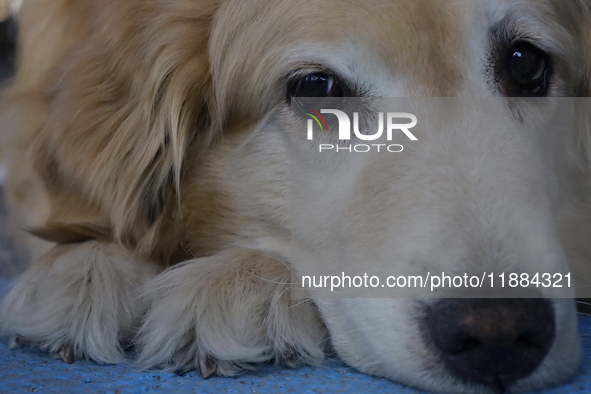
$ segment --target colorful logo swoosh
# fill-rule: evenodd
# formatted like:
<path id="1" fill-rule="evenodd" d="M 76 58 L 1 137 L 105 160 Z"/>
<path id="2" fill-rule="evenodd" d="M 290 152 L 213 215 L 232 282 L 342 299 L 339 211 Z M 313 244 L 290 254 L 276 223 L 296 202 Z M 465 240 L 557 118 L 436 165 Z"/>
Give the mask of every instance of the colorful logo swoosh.
<path id="1" fill-rule="evenodd" d="M 320 128 L 323 132 L 324 130 L 328 131 L 328 128 L 327 123 L 322 115 L 318 112 L 310 108 L 303 107 L 302 109 L 305 114 L 313 118 L 317 123 L 320 127 Z"/>

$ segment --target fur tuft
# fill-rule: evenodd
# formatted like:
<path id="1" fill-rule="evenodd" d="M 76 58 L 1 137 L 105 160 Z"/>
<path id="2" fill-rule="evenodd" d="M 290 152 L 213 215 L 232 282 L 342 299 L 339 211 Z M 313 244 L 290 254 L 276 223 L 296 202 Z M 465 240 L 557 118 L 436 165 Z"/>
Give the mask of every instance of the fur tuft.
<path id="1" fill-rule="evenodd" d="M 299 363 L 318 364 L 324 359 L 324 352 L 328 347 L 328 335 L 313 303 L 291 300 L 290 270 L 278 260 L 253 251 L 236 249 L 227 251 L 211 257 L 191 260 L 167 270 L 148 284 L 144 290 L 149 308 L 138 336 L 137 343 L 139 354 L 137 365 L 143 368 L 159 367 L 176 371 L 199 369 L 206 375 L 203 369 L 206 364 L 217 373 L 225 376 L 234 375 L 251 364 L 275 360 L 292 365 Z"/>
<path id="2" fill-rule="evenodd" d="M 101 363 L 119 363 L 125 360 L 123 346 L 131 340 L 137 326 L 141 308 L 137 301 L 137 290 L 155 274 L 148 266 L 135 264 L 129 254 L 112 245 L 90 242 L 80 245 L 58 246 L 20 277 L 4 301 L 0 313 L 0 324 L 3 334 L 23 338 L 50 352 L 57 353 L 67 346 L 73 347 L 76 358 L 88 358 Z"/>

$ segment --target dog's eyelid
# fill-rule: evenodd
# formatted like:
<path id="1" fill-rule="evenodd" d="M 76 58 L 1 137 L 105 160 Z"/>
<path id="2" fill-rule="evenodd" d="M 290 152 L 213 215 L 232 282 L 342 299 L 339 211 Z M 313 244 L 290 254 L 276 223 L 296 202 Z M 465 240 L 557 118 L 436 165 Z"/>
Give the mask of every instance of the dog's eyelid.
<path id="1" fill-rule="evenodd" d="M 308 67 L 304 68 L 301 68 L 290 70 L 286 72 L 282 75 L 281 79 L 285 81 L 294 81 L 307 75 L 316 73 L 320 73 L 333 74 L 331 71 L 321 67 Z"/>
<path id="2" fill-rule="evenodd" d="M 337 76 L 341 80 L 340 74 L 336 72 L 330 68 L 314 63 L 298 63 L 292 65 L 286 69 L 286 71 L 281 75 L 280 80 L 284 83 L 288 85 L 308 75 L 322 73 Z"/>
<path id="3" fill-rule="evenodd" d="M 542 52 L 548 57 L 548 60 L 552 65 L 553 59 L 561 57 L 559 47 L 557 44 L 546 39 L 542 39 L 539 34 L 533 34 L 517 27 L 515 22 L 504 23 L 492 29 L 490 35 L 493 48 L 510 48 L 522 43 L 532 45 Z"/>

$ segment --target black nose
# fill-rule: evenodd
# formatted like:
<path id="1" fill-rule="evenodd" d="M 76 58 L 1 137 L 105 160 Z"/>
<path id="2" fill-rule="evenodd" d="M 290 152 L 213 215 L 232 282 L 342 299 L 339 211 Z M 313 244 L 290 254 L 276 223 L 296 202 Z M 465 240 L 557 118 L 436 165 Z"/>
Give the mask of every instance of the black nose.
<path id="1" fill-rule="evenodd" d="M 464 380 L 485 384 L 502 391 L 509 384 L 532 373 L 540 364 L 548 352 L 553 342 L 555 334 L 555 325 L 553 308 L 549 300 L 541 298 L 519 299 L 443 299 L 430 307 L 426 321 L 427 332 L 445 364 L 452 374 Z"/>

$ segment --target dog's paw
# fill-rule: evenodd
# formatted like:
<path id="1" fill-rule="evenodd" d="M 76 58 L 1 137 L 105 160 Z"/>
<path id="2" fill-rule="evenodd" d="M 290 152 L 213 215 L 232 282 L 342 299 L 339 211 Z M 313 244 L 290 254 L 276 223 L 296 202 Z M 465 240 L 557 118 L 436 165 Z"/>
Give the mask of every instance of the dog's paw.
<path id="1" fill-rule="evenodd" d="M 155 269 L 149 265 L 136 262 L 116 245 L 89 242 L 82 244 L 58 246 L 46 255 L 17 281 L 3 302 L 0 312 L 0 324 L 3 334 L 11 335 L 11 347 L 20 347 L 32 344 L 50 352 L 59 354 L 64 361 L 71 363 L 76 359 L 85 357 L 103 363 L 118 363 L 124 361 L 125 355 L 122 344 L 132 339 L 139 324 L 139 316 L 143 308 L 138 304 L 137 290 L 155 275 Z"/>
<path id="2" fill-rule="evenodd" d="M 226 376 L 234 374 L 257 363 L 275 361 L 291 366 L 301 363 L 318 364 L 323 360 L 324 352 L 329 345 L 327 332 L 313 302 L 292 299 L 290 284 L 291 277 L 289 268 L 279 260 L 251 250 L 234 249 L 210 257 L 192 260 L 171 268 L 154 279 L 145 287 L 148 309 L 136 343 L 139 352 L 138 365 L 143 368 L 157 367 L 182 372 L 198 368 L 204 377 L 214 374 Z"/>

